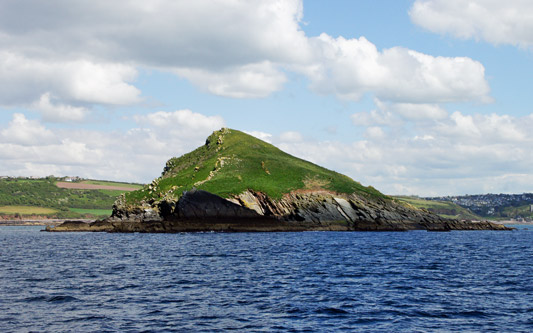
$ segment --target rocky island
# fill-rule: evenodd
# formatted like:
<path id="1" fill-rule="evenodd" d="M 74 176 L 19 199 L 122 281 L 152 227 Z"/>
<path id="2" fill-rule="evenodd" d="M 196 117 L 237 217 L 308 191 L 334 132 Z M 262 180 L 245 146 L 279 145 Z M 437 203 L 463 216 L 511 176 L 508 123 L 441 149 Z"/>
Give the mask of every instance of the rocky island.
<path id="1" fill-rule="evenodd" d="M 139 190 L 121 195 L 115 202 L 112 215 L 108 218 L 90 223 L 68 221 L 55 227 L 47 227 L 46 231 L 163 232 L 213 231 L 240 232 L 263 231 L 298 231 L 321 230 L 352 231 L 395 231 L 418 230 L 440 231 L 459 230 L 508 230 L 505 226 L 487 222 L 476 222 L 447 219 L 386 196 L 370 186 L 366 187 L 346 176 L 290 155 L 267 143 L 237 130 L 223 128 L 209 136 L 204 145 L 189 153 L 168 161 L 161 176 Z"/>

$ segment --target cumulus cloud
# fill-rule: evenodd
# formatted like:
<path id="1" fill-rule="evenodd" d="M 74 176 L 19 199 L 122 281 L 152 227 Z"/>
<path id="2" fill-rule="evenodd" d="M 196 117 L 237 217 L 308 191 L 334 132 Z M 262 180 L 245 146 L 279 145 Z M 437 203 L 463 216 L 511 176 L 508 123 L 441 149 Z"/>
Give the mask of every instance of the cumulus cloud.
<path id="1" fill-rule="evenodd" d="M 302 134 L 296 131 L 288 131 L 281 133 L 279 136 L 279 141 L 284 142 L 299 142 L 303 141 L 303 137 Z"/>
<path id="2" fill-rule="evenodd" d="M 6 144 L 25 146 L 38 146 L 51 143 L 55 141 L 55 137 L 52 131 L 46 128 L 36 120 L 28 120 L 25 115 L 20 113 L 15 113 L 12 120 L 11 120 L 6 128 L 0 130 L 0 137 L 2 142 Z"/>
<path id="3" fill-rule="evenodd" d="M 390 117 L 396 117 L 404 122 L 383 121 L 383 110 L 379 109 L 354 116 L 354 122 L 364 122 L 364 138 L 351 143 L 324 141 L 290 143 L 286 142 L 279 145 L 282 149 L 297 156 L 346 174 L 366 185 L 371 185 L 388 194 L 444 195 L 467 194 L 501 191 L 525 192 L 530 191 L 533 179 L 530 174 L 530 166 L 533 162 L 533 155 L 529 149 L 533 144 L 533 133 L 527 129 L 533 127 L 533 115 L 521 117 L 504 116 L 495 114 L 467 114 L 457 111 L 450 113 L 446 116 L 421 121 L 404 119 L 394 111 L 387 111 Z"/>
<path id="4" fill-rule="evenodd" d="M 392 109 L 406 119 L 415 121 L 426 120 L 439 120 L 447 118 L 448 112 L 440 106 L 435 104 L 423 104 L 401 103 L 391 105 Z"/>
<path id="5" fill-rule="evenodd" d="M 366 128 L 364 135 L 368 138 L 374 140 L 380 140 L 385 138 L 386 136 L 385 132 L 382 127 L 375 126 L 371 126 L 371 127 Z"/>
<path id="6" fill-rule="evenodd" d="M 206 116 L 202 114 L 193 112 L 190 110 L 186 109 L 169 112 L 161 111 L 144 115 L 136 115 L 133 118 L 142 129 L 147 129 L 157 130 L 158 137 L 178 137 L 181 135 L 184 137 L 196 137 L 205 139 L 212 131 L 217 130 L 225 126 L 225 120 L 220 116 Z M 153 134 L 150 130 L 147 134 Z"/>
<path id="7" fill-rule="evenodd" d="M 472 142 L 478 145 L 490 145 L 498 142 L 503 143 L 519 143 L 528 138 L 528 129 L 527 125 L 533 125 L 530 117 L 525 117 L 518 120 L 510 115 L 499 115 L 495 114 L 483 115 L 478 114 L 472 115 L 464 115 L 457 111 L 451 114 L 448 121 L 439 123 L 435 128 L 438 133 L 452 135 L 459 138 L 469 139 Z"/>
<path id="8" fill-rule="evenodd" d="M 274 135 L 270 133 L 259 131 L 246 131 L 244 132 L 266 142 L 273 144 L 277 146 L 282 146 L 286 143 L 299 143 L 304 141 L 303 135 L 297 131 L 287 131 L 283 132 L 278 135 Z"/>
<path id="9" fill-rule="evenodd" d="M 458 38 L 484 40 L 494 44 L 509 44 L 524 47 L 533 47 L 533 2 L 526 0 L 490 1 L 484 0 L 471 0 L 467 2 L 459 0 L 416 0 L 409 12 L 412 22 L 430 31 L 441 34 L 449 34 Z"/>
<path id="10" fill-rule="evenodd" d="M 305 45 L 305 37 L 299 26 L 303 10 L 301 0 L 266 0 L 250 2 L 229 0 L 201 1 L 183 1 L 163 0 L 150 2 L 135 0 L 129 0 L 118 3 L 101 0 L 73 3 L 67 0 L 60 0 L 44 2 L 30 0 L 23 3 L 15 1 L 3 1 L 0 5 L 0 29 L 6 33 L 2 38 L 18 49 L 27 49 L 28 45 L 34 45 L 32 52 L 47 55 L 72 55 L 85 53 L 92 48 L 101 57 L 131 60 L 162 67 L 173 67 L 177 65 L 192 67 L 205 67 L 207 63 L 218 67 L 257 63 L 267 58 L 277 61 L 292 61 L 302 57 L 300 45 Z"/>
<path id="11" fill-rule="evenodd" d="M 490 101 L 490 89 L 484 75 L 485 69 L 481 63 L 466 57 L 436 57 L 400 47 L 396 47 L 379 51 L 375 45 L 362 36 L 358 39 L 334 38 L 324 33 L 310 40 L 315 52 L 315 60 L 310 64 L 299 69 L 309 77 L 313 91 L 323 94 L 334 94 L 343 99 L 358 100 L 366 93 L 372 92 L 377 98 L 394 102 L 415 103 L 435 103 L 465 101 L 477 101 L 486 102 Z"/>
<path id="12" fill-rule="evenodd" d="M 352 121 L 354 125 L 366 127 L 367 126 L 373 126 L 377 125 L 384 126 L 394 126 L 402 124 L 401 119 L 391 112 L 383 109 L 375 109 L 369 112 L 364 112 L 366 111 L 356 113 L 351 116 Z"/>
<path id="13" fill-rule="evenodd" d="M 411 103 L 429 103 L 488 100 L 489 90 L 481 63 L 465 57 L 437 57 L 398 47 L 381 51 L 363 36 L 357 39 L 334 38 L 326 34 L 315 37 L 306 36 L 300 27 L 303 17 L 302 0 L 264 0 L 251 2 L 227 0 L 203 1 L 183 1 L 163 0 L 152 2 L 133 0 L 117 3 L 101 0 L 78 2 L 62 0 L 41 2 L 43 1 L 4 1 L 0 2 L 0 105 L 17 106 L 37 103 L 46 92 L 54 97 L 56 104 L 74 108 L 83 106 L 90 110 L 92 105 L 129 105 L 141 101 L 141 91 L 134 85 L 139 68 L 170 72 L 187 79 L 199 88 L 212 94 L 235 98 L 261 98 L 281 89 L 287 78 L 286 71 L 302 73 L 309 78 L 311 89 L 322 94 L 333 94 L 341 98 L 355 100 L 368 93 L 389 101 Z M 57 108 L 57 117 L 66 121 L 65 108 Z M 50 107 L 47 120 L 54 118 Z M 81 118 L 78 111 L 73 120 Z"/>
<path id="14" fill-rule="evenodd" d="M 380 126 L 395 127 L 402 127 L 406 122 L 421 123 L 427 123 L 447 119 L 449 116 L 448 112 L 442 107 L 436 104 L 393 103 L 389 102 L 384 102 L 378 99 L 374 99 L 377 108 L 368 112 L 364 111 L 353 114 L 351 118 L 354 125 L 364 127 Z"/>
<path id="15" fill-rule="evenodd" d="M 57 63 L 69 63 L 76 60 L 71 96 L 80 100 L 88 100 L 106 104 L 128 104 L 136 100 L 138 93 L 127 84 L 136 73 L 132 68 L 120 64 L 129 64 L 176 73 L 213 94 L 231 97 L 263 97 L 272 92 L 280 89 L 285 77 L 276 64 L 299 62 L 309 56 L 307 38 L 299 26 L 303 10 L 301 0 L 267 0 L 250 2 L 227 0 L 205 1 L 182 1 L 164 0 L 147 3 L 143 1 L 133 0 L 117 3 L 101 0 L 74 3 L 64 0 L 50 2 L 28 1 L 22 3 L 14 1 L 3 1 L 0 5 L 0 50 L 10 51 L 27 61 L 31 58 L 31 66 L 41 68 L 46 72 Z M 60 80 L 29 68 L 28 72 L 35 72 L 35 81 L 47 81 L 53 84 Z M 9 65 L 8 69 L 18 78 L 22 69 Z M 56 97 L 64 97 L 59 92 L 51 91 Z M 68 66 L 63 66 L 67 72 L 73 69 Z M 22 89 L 21 94 L 25 94 L 27 89 Z"/>
<path id="16" fill-rule="evenodd" d="M 177 74 L 188 79 L 194 84 L 201 88 L 213 94 L 223 96 L 237 98 L 258 98 L 265 97 L 275 91 L 280 90 L 286 79 L 285 75 L 270 62 L 261 63 L 248 65 L 216 71 L 194 68 L 182 68 L 174 70 Z"/>
<path id="17" fill-rule="evenodd" d="M 39 111 L 42 115 L 44 120 L 54 122 L 80 121 L 84 120 L 89 111 L 86 107 L 75 107 L 70 105 L 58 104 L 53 104 L 51 101 L 50 93 L 44 93 L 40 98 L 38 102 L 34 103 L 33 108 Z"/>
<path id="18" fill-rule="evenodd" d="M 140 102 L 140 90 L 128 83 L 134 80 L 137 74 L 137 70 L 130 66 L 112 63 L 96 63 L 82 59 L 70 60 L 48 60 L 30 57 L 9 51 L 0 50 L 0 105 L 8 106 L 15 105 L 25 105 L 41 100 L 43 96 L 51 95 L 65 102 L 78 102 L 92 104 L 101 104 L 122 105 Z"/>
<path id="19" fill-rule="evenodd" d="M 259 139 L 269 143 L 273 143 L 272 142 L 273 135 L 272 134 L 260 131 L 245 131 L 245 133 L 253 136 Z"/>

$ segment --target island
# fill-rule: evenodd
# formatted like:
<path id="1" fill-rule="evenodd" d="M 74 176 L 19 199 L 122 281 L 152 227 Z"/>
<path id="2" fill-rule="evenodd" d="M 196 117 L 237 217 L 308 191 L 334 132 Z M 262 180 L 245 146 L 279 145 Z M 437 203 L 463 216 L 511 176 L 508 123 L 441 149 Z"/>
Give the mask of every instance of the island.
<path id="1" fill-rule="evenodd" d="M 160 177 L 138 190 L 123 194 L 117 198 L 110 217 L 89 223 L 73 221 L 67 221 L 54 227 L 46 227 L 47 231 L 57 232 L 70 231 L 105 232 L 156 232 L 163 233 L 213 231 L 228 232 L 305 231 L 395 231 L 419 230 L 438 231 L 463 230 L 510 230 L 504 226 L 486 221 L 476 222 L 447 219 L 388 196 L 369 186 L 364 186 L 351 178 L 290 155 L 270 144 L 238 130 L 223 128 L 209 136 L 204 145 L 182 156 L 171 158 L 166 164 Z"/>

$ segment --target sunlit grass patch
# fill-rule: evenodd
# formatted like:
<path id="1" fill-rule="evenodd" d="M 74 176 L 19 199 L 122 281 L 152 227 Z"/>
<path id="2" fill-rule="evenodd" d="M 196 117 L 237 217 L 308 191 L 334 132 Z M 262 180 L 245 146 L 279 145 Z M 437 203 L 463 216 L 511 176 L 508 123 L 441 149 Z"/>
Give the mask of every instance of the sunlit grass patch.
<path id="1" fill-rule="evenodd" d="M 49 208 L 42 207 L 24 206 L 0 206 L 0 213 L 5 214 L 9 214 L 32 215 L 42 215 L 53 214 L 58 212 L 58 210 Z"/>

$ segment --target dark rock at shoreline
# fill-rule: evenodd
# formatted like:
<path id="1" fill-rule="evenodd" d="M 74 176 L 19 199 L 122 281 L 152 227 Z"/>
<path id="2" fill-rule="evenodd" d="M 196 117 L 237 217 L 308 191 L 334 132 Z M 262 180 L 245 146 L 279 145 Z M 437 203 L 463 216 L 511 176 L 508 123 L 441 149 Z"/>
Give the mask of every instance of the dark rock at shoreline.
<path id="1" fill-rule="evenodd" d="M 286 195 L 280 199 L 274 200 L 259 192 L 246 191 L 230 199 L 225 199 L 205 191 L 193 190 L 187 192 L 176 202 L 160 201 L 156 207 L 150 206 L 142 209 L 138 207 L 129 210 L 123 207 L 114 207 L 113 215 L 109 218 L 89 223 L 68 221 L 54 228 L 47 228 L 47 231 L 148 232 L 224 231 L 229 232 L 303 231 L 320 230 L 351 231 L 397 231 L 418 230 L 439 231 L 462 230 L 510 230 L 510 228 L 490 222 L 475 222 L 446 219 L 426 211 L 406 206 L 391 200 L 371 200 L 361 195 L 353 194 L 349 195 L 332 193 L 327 191 L 298 191 Z"/>

